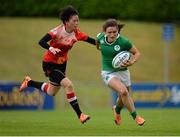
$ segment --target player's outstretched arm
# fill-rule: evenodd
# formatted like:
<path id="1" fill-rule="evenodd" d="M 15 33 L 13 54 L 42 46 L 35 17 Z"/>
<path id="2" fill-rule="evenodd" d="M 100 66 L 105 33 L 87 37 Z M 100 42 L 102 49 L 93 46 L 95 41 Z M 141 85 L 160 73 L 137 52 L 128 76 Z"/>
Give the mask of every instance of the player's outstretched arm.
<path id="1" fill-rule="evenodd" d="M 85 41 L 93 45 L 96 45 L 96 42 L 94 38 L 88 37 Z"/>

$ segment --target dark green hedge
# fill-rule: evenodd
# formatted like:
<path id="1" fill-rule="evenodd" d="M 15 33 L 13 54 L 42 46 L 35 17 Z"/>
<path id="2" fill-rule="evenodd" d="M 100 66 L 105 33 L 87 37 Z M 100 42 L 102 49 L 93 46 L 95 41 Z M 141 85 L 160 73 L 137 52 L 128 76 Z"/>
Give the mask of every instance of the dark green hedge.
<path id="1" fill-rule="evenodd" d="M 155 21 L 179 21 L 180 19 L 180 0 L 0 0 L 0 16 L 40 16 L 57 17 L 62 8 L 67 5 L 70 4 L 77 8 L 80 14 L 81 19 L 82 18 L 96 18 L 101 19 L 113 17 L 115 18 L 126 19 L 136 20 Z"/>

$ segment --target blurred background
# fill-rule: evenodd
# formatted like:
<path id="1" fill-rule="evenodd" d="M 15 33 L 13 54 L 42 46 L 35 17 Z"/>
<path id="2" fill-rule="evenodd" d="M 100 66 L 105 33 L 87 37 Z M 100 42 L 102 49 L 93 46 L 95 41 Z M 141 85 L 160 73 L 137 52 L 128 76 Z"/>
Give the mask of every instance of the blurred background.
<path id="1" fill-rule="evenodd" d="M 126 24 L 121 34 L 127 37 L 137 46 L 141 53 L 141 58 L 135 65 L 129 68 L 131 72 L 132 83 L 154 83 L 161 84 L 165 82 L 172 83 L 180 83 L 180 38 L 180 29 L 179 25 L 180 17 L 180 0 L 141 0 L 143 1 L 135 0 L 110 0 L 106 1 L 98 0 L 58 0 L 54 1 L 50 0 L 1 0 L 0 3 L 0 48 L 0 60 L 1 64 L 0 71 L 0 80 L 3 82 L 21 82 L 25 75 L 29 75 L 34 79 L 42 81 L 49 81 L 44 75 L 41 66 L 41 61 L 44 51 L 38 44 L 38 41 L 50 30 L 60 24 L 59 14 L 65 6 L 71 4 L 79 11 L 80 21 L 79 27 L 82 31 L 95 38 L 98 33 L 102 31 L 102 25 L 105 20 L 109 18 L 115 18 Z M 75 89 L 82 104 L 86 106 L 93 106 L 111 105 L 111 94 L 101 80 L 100 73 L 101 68 L 100 63 L 100 52 L 93 46 L 83 42 L 78 42 L 69 53 L 70 58 L 68 62 L 67 75 L 74 83 Z M 169 23 L 173 28 L 170 40 L 163 39 L 163 28 L 165 23 Z M 63 88 L 56 97 L 56 107 L 59 109 L 64 107 L 65 98 Z M 169 52 L 165 51 L 167 46 Z M 167 70 L 168 74 L 163 73 Z M 164 65 L 168 62 L 168 66 Z"/>

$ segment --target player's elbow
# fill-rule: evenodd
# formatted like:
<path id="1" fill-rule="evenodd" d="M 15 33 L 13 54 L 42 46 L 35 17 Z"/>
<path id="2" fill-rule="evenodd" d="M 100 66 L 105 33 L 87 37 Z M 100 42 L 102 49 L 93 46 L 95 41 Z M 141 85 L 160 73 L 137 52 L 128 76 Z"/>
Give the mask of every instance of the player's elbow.
<path id="1" fill-rule="evenodd" d="M 134 55 L 136 59 L 139 59 L 141 55 L 139 51 L 137 50 Z"/>
<path id="2" fill-rule="evenodd" d="M 37 43 L 42 46 L 43 44 L 43 40 L 41 40 Z"/>

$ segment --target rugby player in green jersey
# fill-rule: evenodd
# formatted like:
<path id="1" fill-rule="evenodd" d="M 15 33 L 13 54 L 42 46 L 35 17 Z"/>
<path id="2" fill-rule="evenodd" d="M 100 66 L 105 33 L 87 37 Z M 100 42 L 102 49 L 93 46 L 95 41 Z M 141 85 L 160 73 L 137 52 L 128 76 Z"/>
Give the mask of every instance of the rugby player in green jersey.
<path id="1" fill-rule="evenodd" d="M 137 48 L 126 38 L 120 35 L 120 30 L 123 28 L 124 24 L 120 24 L 114 19 L 109 19 L 104 23 L 103 28 L 103 32 L 98 34 L 97 37 L 97 48 L 101 51 L 102 61 L 102 68 L 101 75 L 103 80 L 109 88 L 117 92 L 118 93 L 118 97 L 116 105 L 113 108 L 114 119 L 116 124 L 120 125 L 121 121 L 121 117 L 120 112 L 122 110 L 123 106 L 125 106 L 137 124 L 141 126 L 145 123 L 145 120 L 137 114 L 134 104 L 134 103 L 130 95 L 130 84 L 131 86 L 130 74 L 129 70 L 126 68 L 134 64 L 138 59 L 140 55 L 140 54 Z M 132 53 L 132 57 L 126 62 L 121 66 L 124 68 L 119 68 L 117 69 L 113 68 L 112 63 L 113 58 L 121 51 L 128 51 Z"/>

